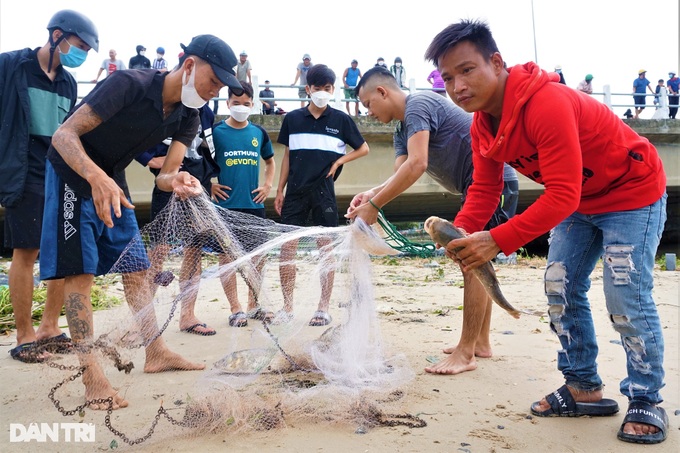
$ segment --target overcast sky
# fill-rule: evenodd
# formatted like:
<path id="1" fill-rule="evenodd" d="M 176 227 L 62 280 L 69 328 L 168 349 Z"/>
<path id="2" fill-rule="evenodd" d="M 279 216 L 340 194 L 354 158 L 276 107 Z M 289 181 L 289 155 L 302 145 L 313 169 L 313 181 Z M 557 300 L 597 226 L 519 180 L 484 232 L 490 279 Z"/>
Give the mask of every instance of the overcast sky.
<path id="1" fill-rule="evenodd" d="M 679 61 L 678 0 L 662 0 L 646 3 L 630 0 L 573 0 L 566 2 L 534 0 L 535 46 L 531 0 L 500 0 L 405 2 L 350 0 L 317 3 L 300 1 L 264 0 L 253 2 L 196 2 L 197 9 L 189 9 L 190 2 L 63 0 L 59 2 L 40 0 L 1 0 L 0 5 L 0 52 L 43 45 L 47 40 L 46 24 L 57 9 L 76 9 L 91 18 L 99 29 L 100 43 L 99 54 L 91 51 L 85 64 L 76 70 L 76 80 L 86 81 L 94 78 L 109 49 L 114 48 L 127 65 L 138 43 L 147 47 L 147 57 L 154 59 L 156 46 L 164 46 L 170 65 L 176 64 L 181 43 L 188 44 L 193 36 L 204 33 L 214 34 L 225 40 L 237 54 L 246 49 L 253 68 L 253 74 L 276 85 L 288 85 L 293 82 L 297 65 L 305 53 L 310 53 L 313 63 L 325 63 L 333 69 L 340 80 L 353 57 L 359 61 L 359 68 L 365 72 L 382 56 L 390 65 L 397 56 L 402 57 L 408 78 L 415 78 L 417 87 L 427 87 L 426 77 L 433 68 L 422 56 L 434 36 L 445 27 L 464 18 L 483 19 L 489 24 L 502 54 L 509 65 L 535 60 L 547 70 L 561 64 L 568 85 L 574 87 L 589 73 L 593 73 L 596 92 L 608 83 L 614 93 L 630 93 L 639 69 L 644 68 L 653 86 L 659 78 L 667 79 L 669 70 L 678 71 Z M 277 97 L 296 97 L 295 89 L 275 89 Z M 633 102 L 628 96 L 614 99 L 615 104 Z M 648 108 L 642 117 L 650 117 L 653 109 Z"/>

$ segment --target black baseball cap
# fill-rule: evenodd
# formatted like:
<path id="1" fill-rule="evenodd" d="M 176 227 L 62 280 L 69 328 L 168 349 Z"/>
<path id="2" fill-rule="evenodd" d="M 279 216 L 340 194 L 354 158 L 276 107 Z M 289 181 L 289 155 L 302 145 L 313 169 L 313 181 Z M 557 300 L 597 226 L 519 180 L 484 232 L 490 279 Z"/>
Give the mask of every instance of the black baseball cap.
<path id="1" fill-rule="evenodd" d="M 215 74 L 222 83 L 236 91 L 242 91 L 241 83 L 236 79 L 234 67 L 239 63 L 231 47 L 218 37 L 209 34 L 199 35 L 194 37 L 188 46 L 180 44 L 186 56 L 194 55 L 204 60 L 209 63 Z"/>

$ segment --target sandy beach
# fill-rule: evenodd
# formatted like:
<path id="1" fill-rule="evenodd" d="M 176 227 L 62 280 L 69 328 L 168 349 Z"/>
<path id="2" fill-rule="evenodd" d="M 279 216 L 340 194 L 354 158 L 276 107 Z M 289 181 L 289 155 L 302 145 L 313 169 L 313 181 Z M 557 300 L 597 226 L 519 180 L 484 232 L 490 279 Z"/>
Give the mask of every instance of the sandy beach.
<path id="1" fill-rule="evenodd" d="M 146 442 L 130 447 L 105 427 L 105 412 L 86 410 L 84 416 L 62 416 L 47 398 L 50 388 L 70 374 L 41 365 L 25 364 L 11 359 L 8 352 L 15 342 L 14 334 L 0 338 L 0 427 L 0 452 L 47 452 L 106 451 L 114 448 L 123 451 L 386 452 L 541 452 L 603 452 L 680 451 L 680 418 L 676 413 L 680 408 L 679 337 L 678 333 L 680 273 L 656 269 L 654 293 L 664 329 L 666 385 L 662 393 L 670 420 L 668 440 L 657 446 L 637 446 L 615 439 L 628 401 L 617 389 L 625 371 L 625 358 L 618 336 L 610 326 L 602 292 L 601 267 L 594 271 L 590 296 L 599 342 L 599 371 L 605 383 L 605 397 L 616 399 L 622 411 L 615 416 L 602 418 L 539 418 L 530 416 L 529 405 L 564 384 L 556 366 L 556 352 L 560 345 L 543 316 L 523 315 L 518 321 L 494 306 L 491 336 L 494 357 L 478 360 L 478 370 L 453 376 L 430 375 L 423 369 L 442 356 L 441 349 L 457 343 L 462 321 L 462 276 L 456 266 L 445 257 L 428 258 L 374 258 L 372 264 L 376 308 L 386 350 L 404 355 L 415 376 L 406 386 L 401 406 L 405 412 L 426 421 L 426 427 L 380 426 L 363 431 L 350 424 L 288 423 L 278 429 L 232 433 L 227 430 L 195 436 L 161 418 L 153 435 Z M 171 372 L 145 375 L 141 370 L 144 356 L 139 348 L 132 357 L 137 365 L 127 377 L 112 371 L 109 377 L 130 402 L 130 407 L 113 412 L 111 425 L 133 438 L 145 434 L 162 400 L 165 408 L 182 403 L 168 400 L 171 395 L 183 394 L 190 399 L 202 372 Z M 202 337 L 179 332 L 177 319 L 173 319 L 164 336 L 173 349 L 191 359 L 209 365 L 218 357 L 216 352 L 237 335 L 247 336 L 251 327 L 236 329 L 227 326 L 228 305 L 219 284 L 204 284 L 197 307 L 197 314 L 219 332 L 213 337 Z M 540 259 L 521 259 L 518 265 L 496 265 L 498 277 L 507 299 L 519 309 L 545 311 L 546 302 L 542 283 L 545 261 Z M 81 422 L 95 424 L 96 440 L 93 444 L 61 441 L 10 443 L 10 424 Z M 59 391 L 61 401 L 70 408 L 83 402 L 79 380 Z M 124 306 L 112 310 L 95 312 L 95 326 L 108 326 L 115 311 L 128 309 Z M 323 330 L 305 326 L 305 334 L 318 335 Z"/>

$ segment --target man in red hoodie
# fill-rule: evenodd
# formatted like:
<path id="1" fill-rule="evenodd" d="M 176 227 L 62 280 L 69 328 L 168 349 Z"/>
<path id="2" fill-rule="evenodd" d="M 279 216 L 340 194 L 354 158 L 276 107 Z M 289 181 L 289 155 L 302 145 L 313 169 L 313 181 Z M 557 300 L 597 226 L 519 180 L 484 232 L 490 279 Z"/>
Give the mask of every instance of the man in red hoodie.
<path id="1" fill-rule="evenodd" d="M 466 271 L 479 267 L 502 251 L 506 254 L 551 230 L 545 285 L 551 327 L 563 345 L 558 354 L 558 368 L 564 375 L 565 385 L 530 407 L 534 416 L 612 415 L 619 411 L 616 401 L 603 398 L 603 383 L 596 369 L 598 348 L 587 293 L 596 263 L 602 257 L 605 300 L 613 328 L 620 334 L 627 358 L 627 377 L 620 383 L 620 391 L 629 398 L 629 407 L 617 436 L 626 442 L 657 443 L 665 440 L 668 422 L 659 391 L 664 385 L 663 352 L 664 345 L 660 322 L 652 295 L 655 254 L 666 218 L 666 177 L 656 148 L 626 125 L 603 104 L 578 91 L 560 84 L 557 74 L 546 72 L 531 62 L 506 69 L 487 24 L 469 20 L 448 26 L 435 37 L 424 56 L 439 68 L 450 97 L 460 107 L 474 114 L 471 130 L 474 173 L 466 203 L 453 222 L 471 235 L 444 245 L 449 250 L 464 246 L 454 257 Z M 503 185 L 503 163 L 508 163 L 519 172 L 546 187 L 544 193 L 520 215 L 489 231 L 482 230 L 496 207 Z"/>

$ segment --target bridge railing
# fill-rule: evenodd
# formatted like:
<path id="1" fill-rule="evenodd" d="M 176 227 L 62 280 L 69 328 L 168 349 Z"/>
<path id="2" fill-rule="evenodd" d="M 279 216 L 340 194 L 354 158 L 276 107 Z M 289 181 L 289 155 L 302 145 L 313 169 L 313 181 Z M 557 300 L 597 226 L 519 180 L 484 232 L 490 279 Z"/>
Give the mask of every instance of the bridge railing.
<path id="1" fill-rule="evenodd" d="M 633 110 L 640 107 L 651 107 L 660 110 L 669 108 L 669 98 L 667 89 L 662 87 L 659 94 L 644 93 L 618 92 L 612 92 L 610 85 L 604 85 L 601 92 L 592 92 L 592 96 L 597 97 L 611 109 L 618 108 L 629 108 Z M 291 85 L 269 84 L 270 89 L 281 90 L 294 90 L 296 96 L 276 96 L 272 98 L 265 98 L 269 101 L 278 102 L 310 102 L 310 97 L 302 98 L 297 96 L 298 90 L 305 85 Z M 334 93 L 333 107 L 340 109 L 347 103 L 355 103 L 359 100 L 344 97 L 343 85 L 341 81 L 336 86 Z M 264 85 L 260 85 L 258 76 L 253 76 L 254 104 L 253 113 L 262 113 L 263 106 L 259 95 L 260 91 L 264 89 Z M 79 100 L 89 93 L 95 84 L 90 81 L 79 81 L 78 86 L 78 96 Z M 408 87 L 404 89 L 412 93 L 419 91 L 444 91 L 430 87 L 417 87 L 415 79 L 410 79 Z M 656 104 L 635 104 L 633 96 L 643 96 L 656 100 Z M 658 115 L 655 114 L 654 118 L 664 118 L 668 116 L 666 109 Z M 211 102 L 227 101 L 227 97 L 215 97 Z"/>

